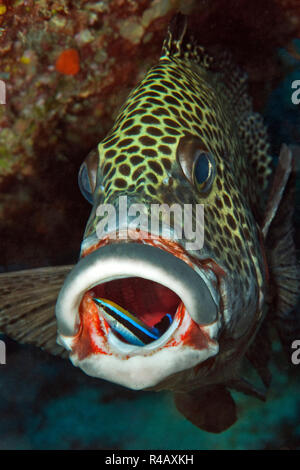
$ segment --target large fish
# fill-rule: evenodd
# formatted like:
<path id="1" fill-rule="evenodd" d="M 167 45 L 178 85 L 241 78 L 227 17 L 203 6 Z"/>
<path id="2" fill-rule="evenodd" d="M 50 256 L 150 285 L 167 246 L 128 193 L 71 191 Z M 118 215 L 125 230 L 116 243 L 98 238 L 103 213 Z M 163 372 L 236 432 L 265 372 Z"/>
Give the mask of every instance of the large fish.
<path id="1" fill-rule="evenodd" d="M 295 307 L 299 290 L 299 272 L 296 264 L 292 225 L 293 205 L 293 158 L 289 148 L 283 145 L 273 178 L 266 128 L 260 115 L 254 112 L 248 95 L 246 78 L 226 54 L 208 53 L 190 37 L 185 16 L 177 15 L 171 22 L 159 61 L 130 94 L 110 132 L 98 147 L 99 152 L 90 154 L 80 168 L 79 181 L 82 192 L 93 205 L 81 248 L 80 260 L 75 267 L 45 268 L 1 275 L 1 300 L 0 331 L 22 342 L 33 343 L 54 354 L 68 355 L 73 364 L 89 375 L 111 381 L 133 389 L 173 390 L 177 409 L 197 426 L 208 431 L 221 432 L 237 421 L 236 408 L 229 389 L 236 390 L 264 399 L 270 382 L 268 364 L 270 353 L 269 327 L 275 325 L 284 344 L 288 345 L 294 325 L 298 325 Z M 190 230 L 182 230 L 183 236 L 177 235 L 187 222 L 170 217 L 167 210 L 173 203 L 179 211 L 188 208 Z M 259 389 L 244 378 L 246 358 L 257 371 L 263 381 Z M 165 204 L 155 227 L 145 225 L 155 204 Z M 199 226 L 204 242 L 197 246 L 191 242 L 192 226 Z M 116 219 L 112 209 L 120 210 L 120 200 L 139 212 L 124 212 Z M 197 208 L 204 206 L 204 216 Z"/>

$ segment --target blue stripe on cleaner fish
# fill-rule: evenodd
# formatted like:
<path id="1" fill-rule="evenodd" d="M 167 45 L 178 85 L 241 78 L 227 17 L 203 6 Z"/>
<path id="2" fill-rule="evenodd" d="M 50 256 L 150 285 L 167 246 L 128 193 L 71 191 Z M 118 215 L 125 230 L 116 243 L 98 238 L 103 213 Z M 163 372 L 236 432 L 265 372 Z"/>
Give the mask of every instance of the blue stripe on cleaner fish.
<path id="1" fill-rule="evenodd" d="M 155 327 L 150 327 L 143 322 L 133 314 L 110 300 L 101 298 L 93 298 L 94 302 L 101 307 L 103 316 L 109 324 L 111 328 L 115 331 L 130 344 L 141 346 L 148 344 L 157 339 L 162 335 L 161 331 Z M 170 314 L 166 314 L 164 318 L 168 318 L 169 322 L 169 326 L 172 322 L 172 318 Z"/>

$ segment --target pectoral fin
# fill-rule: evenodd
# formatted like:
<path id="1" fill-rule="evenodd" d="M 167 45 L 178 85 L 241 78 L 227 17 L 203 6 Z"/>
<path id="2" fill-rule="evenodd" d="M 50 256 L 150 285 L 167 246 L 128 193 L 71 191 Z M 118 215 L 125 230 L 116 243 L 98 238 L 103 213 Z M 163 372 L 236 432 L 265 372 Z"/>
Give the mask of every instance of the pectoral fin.
<path id="1" fill-rule="evenodd" d="M 57 330 L 54 309 L 59 291 L 67 274 L 71 271 L 72 266 L 62 266 L 60 267 L 48 267 L 0 274 L 0 331 L 10 337 L 22 343 L 26 343 L 33 344 L 55 355 L 60 355 L 66 357 L 65 350 L 56 343 Z"/>
<path id="2" fill-rule="evenodd" d="M 174 392 L 174 398 L 175 404 L 179 412 L 181 413 L 196 426 L 205 431 L 215 433 L 220 433 L 226 430 L 236 422 L 237 416 L 236 405 L 229 391 L 223 385 L 215 385 L 217 386 L 206 387 L 202 389 L 198 389 L 187 393 Z"/>

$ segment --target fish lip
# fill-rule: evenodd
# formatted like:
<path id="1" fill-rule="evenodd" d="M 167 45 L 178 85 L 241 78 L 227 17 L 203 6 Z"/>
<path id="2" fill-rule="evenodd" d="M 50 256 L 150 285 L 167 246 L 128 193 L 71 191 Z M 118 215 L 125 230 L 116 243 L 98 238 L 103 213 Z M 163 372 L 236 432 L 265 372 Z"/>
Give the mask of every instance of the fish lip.
<path id="1" fill-rule="evenodd" d="M 208 283 L 192 268 L 193 264 L 189 262 L 190 266 L 171 252 L 166 251 L 165 247 L 161 249 L 155 246 L 151 246 L 144 240 L 140 243 L 128 243 L 123 240 L 112 242 L 110 239 L 108 244 L 98 249 L 97 243 L 88 254 L 83 254 L 83 257 L 71 272 L 67 278 L 59 294 L 56 306 L 56 312 L 58 332 L 64 336 L 75 336 L 80 326 L 79 306 L 85 293 L 93 287 L 98 284 L 119 278 L 135 277 L 141 277 L 158 282 L 174 291 L 186 305 L 186 298 L 189 298 L 187 310 L 193 319 L 198 323 L 199 318 L 193 318 L 193 314 L 196 310 L 195 303 L 197 302 L 197 291 L 201 286 L 201 291 L 204 296 L 204 301 L 208 303 L 208 311 L 214 313 L 208 318 L 202 318 L 200 324 L 208 324 L 213 323 L 217 320 L 219 307 L 216 302 L 216 297 L 211 296 L 211 289 L 208 288 Z M 134 254 L 134 261 L 138 260 L 145 261 L 143 257 L 146 249 L 146 256 L 151 256 L 162 258 L 166 261 L 171 262 L 174 269 L 183 270 L 184 274 L 189 276 L 190 280 L 193 279 L 194 293 L 191 287 L 187 287 L 185 280 L 179 281 L 165 269 L 165 274 L 168 278 L 168 282 L 165 282 L 161 275 L 164 271 L 160 265 L 155 277 L 147 275 L 143 272 L 143 266 L 139 266 L 139 270 L 131 267 L 126 273 L 121 269 L 119 273 L 110 265 L 110 269 L 115 272 L 101 277 L 95 270 L 95 266 L 101 269 L 101 259 L 109 257 L 109 253 L 115 253 L 119 260 L 120 255 L 125 256 L 125 265 L 126 263 L 126 252 L 130 251 L 129 257 Z M 199 305 L 203 299 L 198 296 Z M 189 295 L 185 295 L 185 289 Z M 140 254 L 135 254 L 137 250 Z M 154 269 L 158 266 L 154 264 Z M 190 299 L 195 296 L 196 299 Z"/>

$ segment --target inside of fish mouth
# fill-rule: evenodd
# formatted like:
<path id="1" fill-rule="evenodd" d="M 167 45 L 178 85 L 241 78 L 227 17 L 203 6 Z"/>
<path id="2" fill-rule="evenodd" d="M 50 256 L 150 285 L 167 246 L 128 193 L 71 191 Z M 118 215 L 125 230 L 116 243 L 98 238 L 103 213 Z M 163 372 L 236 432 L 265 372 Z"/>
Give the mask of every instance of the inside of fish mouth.
<path id="1" fill-rule="evenodd" d="M 173 322 L 177 309 L 182 302 L 179 296 L 169 288 L 162 285 L 157 282 L 138 277 L 130 277 L 126 278 L 117 279 L 94 286 L 90 291 L 93 297 L 106 299 L 111 301 L 134 315 L 150 328 L 157 328 L 161 337 L 166 332 Z M 118 332 L 114 331 L 114 334 L 122 341 L 128 343 Z M 155 339 L 147 341 L 147 343 L 155 341 Z M 172 320 L 170 323 L 170 316 Z"/>

